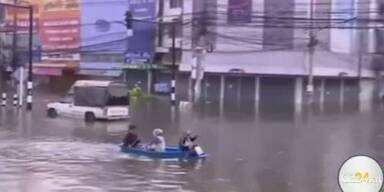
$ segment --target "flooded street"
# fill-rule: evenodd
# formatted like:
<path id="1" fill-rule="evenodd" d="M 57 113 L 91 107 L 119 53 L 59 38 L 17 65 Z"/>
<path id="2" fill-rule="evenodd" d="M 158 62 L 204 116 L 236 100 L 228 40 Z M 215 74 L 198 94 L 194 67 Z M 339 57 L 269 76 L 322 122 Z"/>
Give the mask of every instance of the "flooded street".
<path id="1" fill-rule="evenodd" d="M 305 115 L 296 115 L 290 114 L 275 116 L 262 115 L 248 111 L 226 109 L 223 113 L 206 105 L 197 109 L 182 108 L 174 118 L 166 101 L 158 101 L 148 104 L 133 106 L 131 122 L 137 125 L 139 134 L 143 141 L 148 141 L 154 128 L 164 128 L 167 143 L 176 144 L 181 133 L 188 129 L 199 135 L 199 143 L 210 156 L 204 161 L 153 160 L 135 157 L 120 153 L 118 146 L 127 130 L 128 122 L 98 122 L 92 125 L 87 125 L 81 120 L 63 118 L 49 119 L 45 117 L 44 104 L 48 100 L 43 100 L 35 104 L 34 114 L 18 112 L 12 108 L 2 109 L 0 124 L 0 191 L 5 192 L 60 192 L 69 191 L 74 192 L 157 191 L 176 191 L 265 192 L 269 191 L 290 192 L 304 191 L 321 192 L 325 191 L 329 192 L 340 191 L 337 182 L 338 169 L 348 157 L 358 154 L 367 154 L 377 159 L 380 163 L 384 163 L 384 137 L 382 113 L 376 111 Z"/>

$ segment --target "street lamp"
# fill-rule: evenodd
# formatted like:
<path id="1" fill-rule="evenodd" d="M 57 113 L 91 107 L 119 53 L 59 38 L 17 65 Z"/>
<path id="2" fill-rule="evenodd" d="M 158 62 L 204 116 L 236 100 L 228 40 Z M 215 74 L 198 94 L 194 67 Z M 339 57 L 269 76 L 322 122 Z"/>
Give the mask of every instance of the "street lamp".
<path id="1" fill-rule="evenodd" d="M 171 88 L 171 105 L 174 106 L 176 105 L 176 67 L 177 69 L 176 64 L 176 25 L 177 19 L 174 19 L 172 23 L 172 71 Z"/>

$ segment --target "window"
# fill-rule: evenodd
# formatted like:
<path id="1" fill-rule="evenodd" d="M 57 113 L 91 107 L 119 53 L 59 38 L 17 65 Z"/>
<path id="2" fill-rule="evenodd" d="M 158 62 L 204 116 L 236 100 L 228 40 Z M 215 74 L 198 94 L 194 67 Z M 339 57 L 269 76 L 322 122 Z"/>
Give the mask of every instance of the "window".
<path id="1" fill-rule="evenodd" d="M 66 96 L 61 99 L 60 103 L 73 103 L 73 94 L 67 94 Z"/>
<path id="2" fill-rule="evenodd" d="M 106 105 L 108 95 L 107 94 L 107 88 L 103 87 L 75 87 L 74 90 L 75 94 L 74 98 L 74 102 L 75 106 L 81 106 L 98 107 L 102 107 Z"/>
<path id="3" fill-rule="evenodd" d="M 74 102 L 75 106 L 101 107 L 108 106 L 124 106 L 129 104 L 128 95 L 128 89 L 126 85 L 117 84 L 107 87 L 74 87 Z"/>
<path id="4" fill-rule="evenodd" d="M 182 6 L 182 0 L 170 0 L 170 8 L 181 8 Z"/>
<path id="5" fill-rule="evenodd" d="M 110 106 L 124 106 L 129 105 L 129 102 L 128 89 L 126 85 L 115 85 L 108 87 L 108 98 L 107 105 Z"/>
<path id="6" fill-rule="evenodd" d="M 384 3 L 379 3 L 378 10 L 379 15 L 382 16 L 384 15 Z"/>
<path id="7" fill-rule="evenodd" d="M 171 24 L 166 24 L 163 29 L 164 29 L 164 34 L 166 34 L 170 37 L 168 38 L 172 38 L 172 28 L 174 24 L 170 23 Z M 181 37 L 182 37 L 182 29 L 183 29 L 181 25 L 180 24 L 176 24 L 175 30 L 175 34 L 176 38 Z"/>

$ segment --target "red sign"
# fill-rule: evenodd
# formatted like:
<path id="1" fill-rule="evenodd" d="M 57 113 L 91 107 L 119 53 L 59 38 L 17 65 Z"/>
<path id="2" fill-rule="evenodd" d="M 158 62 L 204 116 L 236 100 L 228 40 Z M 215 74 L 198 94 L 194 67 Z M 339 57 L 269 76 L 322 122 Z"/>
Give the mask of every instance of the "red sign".
<path id="1" fill-rule="evenodd" d="M 62 18 L 55 18 L 51 19 L 49 18 L 45 18 L 41 21 L 40 32 L 42 44 L 43 51 L 54 51 L 71 50 L 75 51 L 79 49 L 80 43 L 80 17 L 64 17 Z"/>

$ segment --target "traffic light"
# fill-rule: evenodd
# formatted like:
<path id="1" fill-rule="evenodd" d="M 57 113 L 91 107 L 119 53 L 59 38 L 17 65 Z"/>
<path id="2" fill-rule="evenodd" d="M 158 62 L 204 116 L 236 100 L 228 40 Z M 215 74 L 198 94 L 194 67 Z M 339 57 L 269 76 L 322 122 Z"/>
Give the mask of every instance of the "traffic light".
<path id="1" fill-rule="evenodd" d="M 125 25 L 127 29 L 132 29 L 133 27 L 132 23 L 133 21 L 133 16 L 131 12 L 132 11 L 126 11 L 125 16 Z"/>

